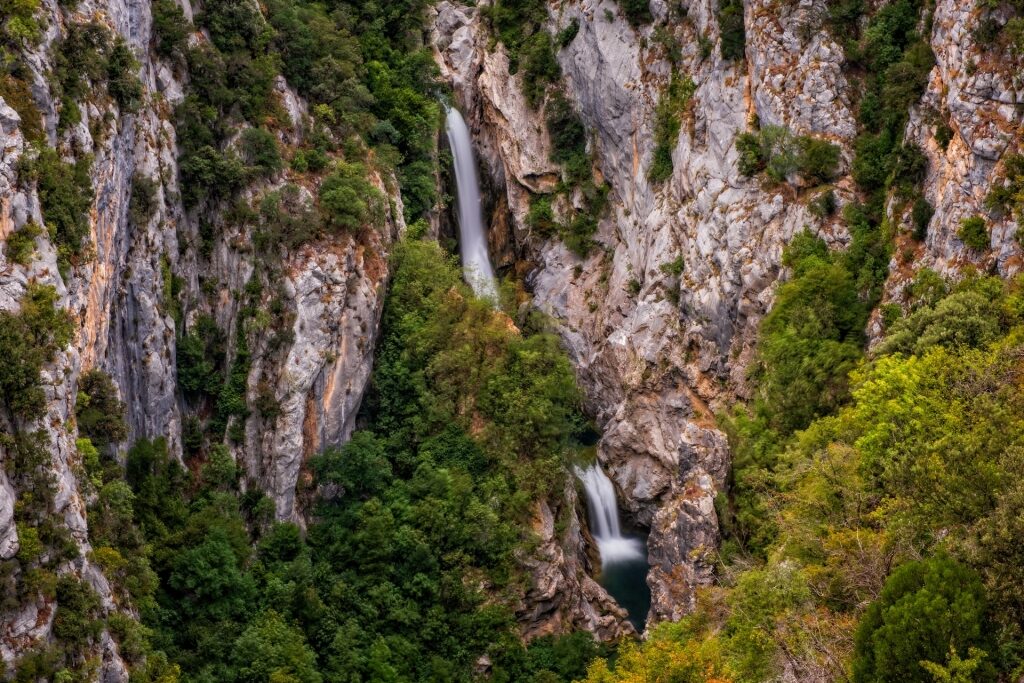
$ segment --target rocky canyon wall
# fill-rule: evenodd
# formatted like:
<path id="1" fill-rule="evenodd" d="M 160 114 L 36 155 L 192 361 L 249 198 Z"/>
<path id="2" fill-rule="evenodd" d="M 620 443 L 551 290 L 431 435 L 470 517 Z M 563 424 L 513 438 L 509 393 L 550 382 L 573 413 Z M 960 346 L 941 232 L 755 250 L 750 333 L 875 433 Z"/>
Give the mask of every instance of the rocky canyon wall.
<path id="1" fill-rule="evenodd" d="M 511 219 L 511 237 L 492 235 L 492 251 L 507 239 L 520 259 L 536 306 L 553 316 L 603 434 L 598 455 L 637 521 L 648 528 L 653 620 L 677 619 L 693 607 L 693 589 L 712 580 L 719 532 L 714 500 L 725 488 L 729 462 L 728 445 L 714 414 L 751 394 L 746 379 L 759 321 L 770 307 L 777 281 L 784 277 L 781 252 L 792 235 L 807 228 L 840 249 L 850 240 L 839 217 L 820 217 L 809 209 L 810 191 L 798 179 L 772 184 L 739 173 L 736 137 L 756 122 L 827 140 L 840 147 L 840 176 L 832 185 L 839 208 L 857 199 L 850 171 L 857 126 L 843 48 L 824 27 L 828 7 L 816 0 L 744 2 L 745 59 L 729 61 L 701 46 L 719 41 L 715 1 L 650 2 L 654 23 L 634 29 L 613 0 L 549 2 L 547 29 L 553 33 L 578 24 L 578 32 L 556 53 L 563 76 L 559 85 L 584 122 L 597 172 L 610 188 L 610 208 L 600 219 L 595 248 L 585 258 L 573 254 L 561 241 L 533 234 L 526 219 L 532 196 L 554 192 L 559 176 L 541 107 L 531 107 L 523 94 L 521 75 L 509 77 L 509 58 L 478 9 L 441 1 L 433 18 L 436 58 L 474 132 L 482 165 L 505 195 Z M 929 31 L 936 60 L 924 98 L 912 108 L 907 138 L 920 144 L 930 160 L 923 193 L 935 208 L 924 243 L 912 248 L 909 237 L 899 237 L 884 300 L 899 302 L 903 286 L 922 265 L 951 275 L 969 262 L 1008 276 L 1018 271 L 1020 250 L 1010 217 L 992 226 L 990 251 L 968 250 L 956 235 L 960 219 L 979 212 L 996 175 L 999 157 L 1013 144 L 1020 123 L 1019 78 L 997 60 L 988 59 L 970 37 L 979 15 L 970 3 L 939 0 Z M 695 84 L 672 152 L 673 172 L 665 182 L 653 183 L 647 178 L 655 147 L 655 107 L 670 85 L 673 70 Z M 953 139 L 945 149 L 936 143 L 936 113 L 953 128 Z M 680 52 L 673 65 L 658 31 L 668 31 Z M 909 208 L 890 219 L 909 224 Z M 882 331 L 876 315 L 872 333 Z M 495 233 L 505 218 L 495 218 Z"/>
<path id="2" fill-rule="evenodd" d="M 158 57 L 153 48 L 151 3 L 116 0 L 83 0 L 71 13 L 49 0 L 42 5 L 43 40 L 27 54 L 32 99 L 42 113 L 46 139 L 67 159 L 91 156 L 92 201 L 87 254 L 61 275 L 56 248 L 45 232 L 35 240 L 35 252 L 27 266 L 13 262 L 8 249 L 0 258 L 0 310 L 16 312 L 30 282 L 55 286 L 61 306 L 71 314 L 75 330 L 72 344 L 45 368 L 46 417 L 23 429 L 42 428 L 49 434 L 57 489 L 55 507 L 79 549 L 79 558 L 57 569 L 86 580 L 102 597 L 105 612 L 131 608 L 116 601 L 102 572 L 91 561 L 86 507 L 97 494 L 82 485 L 82 459 L 76 447 L 75 405 L 79 378 L 86 370 L 101 369 L 109 374 L 125 404 L 129 433 L 120 450 L 139 439 L 166 438 L 172 452 L 182 458 L 183 428 L 195 407 L 187 402 L 178 383 L 177 342 L 200 314 L 213 316 L 229 341 L 236 339 L 242 296 L 257 261 L 251 223 L 228 224 L 222 206 L 187 210 L 181 198 L 174 110 L 189 86 L 181 64 Z M 258 336 L 245 384 L 250 405 L 261 391 L 270 395 L 278 408 L 269 416 L 254 411 L 244 419 L 239 440 L 226 440 L 248 484 L 264 490 L 273 501 L 278 519 L 301 521 L 295 493 L 304 461 L 311 454 L 348 438 L 369 376 L 386 283 L 389 246 L 405 227 L 395 178 L 376 175 L 370 180 L 391 198 L 381 229 L 311 243 L 288 253 L 281 265 L 281 316 L 288 326 L 272 345 L 270 332 Z M 55 46 L 74 24 L 97 22 L 125 40 L 138 61 L 137 75 L 143 86 L 142 105 L 133 113 L 124 112 L 94 84 L 82 108 L 81 122 L 58 132 L 58 100 L 51 87 Z M 19 114 L 0 98 L 0 241 L 29 223 L 45 224 L 35 184 L 19 172 L 23 159 L 36 153 L 26 138 Z M 45 641 L 53 624 L 53 601 L 42 596 L 0 616 L 0 657 L 8 666 L 25 651 Z M 275 96 L 288 116 L 276 132 L 284 146 L 300 142 L 308 121 L 305 102 L 278 76 Z M 0 558 L 13 558 L 20 548 L 14 521 L 15 502 L 24 492 L 13 489 L 0 469 Z M 140 225 L 129 215 L 133 187 L 140 177 L 154 181 L 152 214 Z M 104 635 L 101 677 L 105 681 L 128 680 L 113 639 Z M 247 188 L 245 199 L 256 199 L 293 179 L 287 170 Z M 207 256 L 198 255 L 203 223 L 222 226 Z M 264 293 L 252 305 L 265 311 L 274 293 Z M 202 32 L 188 37 L 194 45 L 209 39 Z M 229 342 L 228 357 L 238 354 Z"/>

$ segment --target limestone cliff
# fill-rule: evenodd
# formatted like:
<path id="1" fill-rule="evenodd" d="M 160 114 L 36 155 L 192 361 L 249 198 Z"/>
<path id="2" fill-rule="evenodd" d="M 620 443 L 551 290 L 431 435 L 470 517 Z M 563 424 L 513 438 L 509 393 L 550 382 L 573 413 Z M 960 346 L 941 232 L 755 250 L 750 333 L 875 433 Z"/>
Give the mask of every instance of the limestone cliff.
<path id="1" fill-rule="evenodd" d="M 542 107 L 532 108 L 523 95 L 521 75 L 508 77 L 508 55 L 477 10 L 445 1 L 436 6 L 434 32 L 437 60 L 477 138 L 482 164 L 508 200 L 512 238 L 492 235 L 492 247 L 511 241 L 537 305 L 556 320 L 603 433 L 598 454 L 637 521 L 648 528 L 653 620 L 676 619 L 693 607 L 693 587 L 712 581 L 719 529 L 713 499 L 725 489 L 729 458 L 727 441 L 715 425 L 714 413 L 749 395 L 746 377 L 758 323 L 771 304 L 785 243 L 806 227 L 840 248 L 849 238 L 839 218 L 819 217 L 807 207 L 811 196 L 798 179 L 772 185 L 740 174 L 735 139 L 755 121 L 830 141 L 841 147 L 840 176 L 832 185 L 839 207 L 854 200 L 856 189 L 848 173 L 857 126 L 842 47 L 824 26 L 827 6 L 814 0 L 744 2 L 745 59 L 726 62 L 718 50 L 701 47 L 718 41 L 717 3 L 710 1 L 650 2 L 653 24 L 634 29 L 613 0 L 548 2 L 548 31 L 579 27 L 556 53 L 564 77 L 559 85 L 584 121 L 598 173 L 609 186 L 611 201 L 595 237 L 600 246 L 581 259 L 559 241 L 532 234 L 526 219 L 532 194 L 552 192 L 557 179 Z M 1018 82 L 969 37 L 980 15 L 970 4 L 951 1 L 937 3 L 929 37 L 937 59 L 925 97 L 913 107 L 906 137 L 921 144 L 930 160 L 924 193 L 936 208 L 925 244 L 908 256 L 897 246 L 886 296 L 897 297 L 903 283 L 921 264 L 950 272 L 969 262 L 992 264 L 1004 277 L 1019 270 L 1020 247 L 1013 239 L 1013 221 L 1008 218 L 991 228 L 992 250 L 981 254 L 967 250 L 956 235 L 960 219 L 978 212 L 1020 122 Z M 672 151 L 673 172 L 663 184 L 650 182 L 656 105 L 668 88 L 672 72 L 690 76 L 695 86 Z M 954 129 L 953 140 L 944 151 L 935 143 L 935 112 Z M 673 65 L 665 42 L 679 47 Z"/>
<path id="2" fill-rule="evenodd" d="M 190 408 L 178 384 L 176 344 L 186 325 L 201 313 L 211 314 L 230 339 L 235 338 L 241 292 L 254 271 L 253 228 L 244 222 L 221 231 L 207 258 L 200 258 L 195 248 L 203 222 L 223 222 L 221 207 L 205 210 L 187 209 L 182 202 L 173 109 L 183 98 L 188 79 L 177 65 L 158 57 L 152 48 L 151 3 L 116 0 L 83 0 L 71 13 L 49 0 L 42 5 L 43 40 L 26 54 L 33 102 L 42 113 L 46 139 L 65 158 L 92 156 L 89 252 L 62 276 L 54 243 L 43 233 L 28 266 L 13 262 L 7 249 L 0 259 L 0 310 L 16 311 L 30 281 L 54 286 L 75 324 L 74 341 L 43 373 L 47 397 L 46 417 L 38 422 L 53 442 L 51 466 L 57 482 L 55 508 L 79 549 L 79 558 L 57 569 L 83 578 L 101 595 L 104 611 L 122 610 L 101 571 L 89 561 L 88 507 L 90 494 L 82 483 L 82 461 L 76 447 L 75 406 L 78 378 L 84 371 L 98 367 L 110 375 L 125 405 L 129 433 L 122 449 L 137 439 L 166 437 L 173 452 L 181 458 L 183 422 Z M 405 225 L 394 178 L 377 176 L 371 180 L 392 198 L 381 229 L 310 244 L 287 254 L 282 264 L 283 319 L 291 325 L 271 349 L 265 333 L 251 352 L 246 394 L 250 403 L 264 386 L 279 406 L 271 419 L 253 411 L 231 449 L 249 483 L 266 491 L 274 502 L 278 518 L 301 520 L 294 496 L 305 457 L 347 438 L 369 376 L 386 281 L 388 247 Z M 72 25 L 97 22 L 125 40 L 137 60 L 144 101 L 135 113 L 120 112 L 116 103 L 97 93 L 81 104 L 82 121 L 58 133 L 57 104 L 49 81 L 55 46 Z M 29 223 L 44 224 L 36 186 L 18 173 L 21 158 L 35 153 L 23 134 L 21 117 L 0 97 L 0 241 Z M 45 642 L 52 626 L 53 600 L 40 596 L 0 616 L 0 658 L 9 667 L 23 651 Z M 0 469 L 0 559 L 12 558 L 20 547 L 13 519 L 17 492 Z M 289 118 L 278 133 L 285 144 L 302 140 L 307 106 L 280 77 L 276 94 Z M 152 212 L 138 225 L 128 211 L 134 182 L 141 177 L 153 181 Z M 127 681 L 127 672 L 111 637 L 102 636 L 102 681 Z M 289 181 L 287 170 L 245 191 L 252 199 Z M 255 306 L 266 307 L 270 300 L 265 295 Z M 199 33 L 190 37 L 193 42 L 207 40 Z"/>

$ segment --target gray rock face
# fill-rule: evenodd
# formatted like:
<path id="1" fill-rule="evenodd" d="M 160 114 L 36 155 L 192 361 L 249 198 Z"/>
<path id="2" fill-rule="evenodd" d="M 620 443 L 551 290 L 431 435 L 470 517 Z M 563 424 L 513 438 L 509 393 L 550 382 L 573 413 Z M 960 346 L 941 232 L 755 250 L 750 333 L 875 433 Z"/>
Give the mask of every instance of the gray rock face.
<path id="1" fill-rule="evenodd" d="M 725 436 L 716 429 L 713 412 L 746 394 L 745 375 L 758 322 L 771 302 L 783 246 L 793 234 L 809 226 L 834 243 L 847 238 L 840 228 L 814 218 L 788 185 L 769 189 L 739 175 L 734 139 L 753 117 L 838 141 L 847 159 L 854 130 L 838 46 L 823 33 L 801 41 L 799 25 L 807 16 L 800 9 L 778 13 L 771 2 L 747 3 L 747 71 L 714 55 L 700 58 L 697 35 L 715 29 L 713 3 L 690 3 L 686 19 L 671 26 L 683 53 L 676 74 L 691 76 L 697 87 L 673 152 L 674 172 L 665 183 L 654 185 L 646 177 L 654 151 L 653 112 L 673 70 L 645 27 L 639 34 L 624 20 L 614 2 L 568 1 L 551 8 L 551 30 L 579 21 L 578 36 L 557 55 L 566 81 L 563 91 L 573 101 L 591 136 L 599 174 L 611 188 L 611 210 L 602 218 L 596 238 L 602 247 L 581 260 L 560 243 L 532 237 L 525 222 L 530 192 L 541 191 L 534 174 L 549 147 L 541 111 L 531 110 L 508 75 L 502 46 L 489 51 L 486 30 L 474 10 L 445 1 L 437 5 L 434 35 L 437 59 L 473 129 L 483 164 L 506 193 L 516 242 L 536 265 L 528 277 L 536 306 L 554 317 L 603 433 L 598 454 L 635 520 L 649 528 L 651 620 L 676 619 L 693 607 L 693 588 L 710 581 L 718 533 L 713 498 L 724 486 L 729 461 Z M 840 203 L 850 200 L 849 180 L 836 184 Z M 680 258 L 683 274 L 676 276 L 666 266 Z"/>
<path id="2" fill-rule="evenodd" d="M 887 294 L 896 301 L 917 267 L 926 266 L 953 277 L 963 267 L 972 264 L 1010 278 L 1022 269 L 1022 252 L 1013 215 L 992 215 L 985 206 L 985 197 L 1002 172 L 1000 160 L 1007 153 L 1020 151 L 1020 126 L 1024 119 L 1019 102 L 1024 101 L 1024 87 L 1013 59 L 991 52 L 992 46 L 978 44 L 972 34 L 982 17 L 973 6 L 953 0 L 941 0 L 936 4 L 930 40 L 936 59 L 923 100 L 912 108 L 906 138 L 920 146 L 930 162 L 923 194 L 935 209 L 923 248 L 903 239 L 894 250 L 898 257 L 910 249 L 913 267 L 901 267 L 894 259 Z M 990 249 L 981 252 L 966 248 L 956 234 L 963 218 L 977 215 L 986 217 L 990 234 Z M 953 136 L 945 149 L 937 139 L 938 130 L 947 125 Z M 909 210 L 900 215 L 905 226 L 909 224 Z"/>
<path id="3" fill-rule="evenodd" d="M 88 520 L 74 418 L 78 379 L 83 371 L 98 367 L 110 374 L 125 404 L 130 433 L 121 450 L 140 438 L 166 437 L 173 453 L 181 457 L 184 403 L 177 383 L 175 302 L 167 300 L 164 289 L 169 272 L 181 278 L 186 321 L 202 311 L 212 313 L 231 340 L 240 301 L 232 292 L 242 291 L 254 268 L 250 228 L 225 232 L 216 242 L 210 262 L 201 264 L 179 239 L 196 240 L 200 220 L 218 220 L 184 209 L 178 184 L 177 143 L 171 112 L 186 90 L 173 66 L 150 55 L 151 7 L 147 0 L 81 0 L 71 21 L 99 21 L 126 39 L 139 59 L 145 101 L 137 113 L 125 114 L 105 97 L 82 103 L 83 122 L 58 137 L 56 130 L 56 107 L 45 77 L 51 66 L 50 46 L 66 28 L 55 0 L 44 0 L 46 33 L 41 44 L 26 57 L 33 92 L 51 142 L 62 154 L 92 154 L 93 204 L 89 213 L 92 254 L 61 277 L 55 249 L 46 237 L 37 238 L 35 259 L 26 267 L 11 262 L 0 252 L 0 310 L 16 310 L 30 280 L 53 285 L 77 325 L 74 342 L 43 371 L 48 413 L 36 426 L 49 434 L 57 489 L 55 506 L 84 558 L 60 570 L 76 574 L 98 590 L 106 610 L 120 609 L 101 570 L 89 561 Z M 302 521 L 294 499 L 303 459 L 318 450 L 347 440 L 370 372 L 387 278 L 387 250 L 405 225 L 394 178 L 376 178 L 379 189 L 392 197 L 384 226 L 357 240 L 346 237 L 311 245 L 289 256 L 284 266 L 285 306 L 295 313 L 294 337 L 281 349 L 253 349 L 248 398 L 254 400 L 258 385 L 271 376 L 273 392 L 283 407 L 271 425 L 252 415 L 245 426 L 245 440 L 233 450 L 250 484 L 263 488 L 273 498 L 279 518 Z M 17 163 L 27 149 L 18 114 L 0 98 L 0 241 L 29 221 L 43 225 L 38 196 L 31 185 L 17 182 Z M 42 599 L 10 614 L 0 614 L 0 658 L 8 667 L 25 651 L 49 637 L 54 606 Z M 20 548 L 12 513 L 18 493 L 0 472 L 0 558 L 11 558 Z M 300 140 L 308 106 L 282 78 L 274 86 L 292 125 L 280 133 L 288 144 Z M 129 211 L 133 179 L 148 178 L 155 182 L 155 211 L 143 224 L 136 224 Z M 105 633 L 95 653 L 101 663 L 100 681 L 126 681 L 128 673 L 114 641 Z M 200 275 L 221 284 L 211 297 L 200 288 Z M 275 189 L 285 181 L 280 177 L 259 190 Z"/>
<path id="4" fill-rule="evenodd" d="M 586 125 L 598 172 L 611 189 L 611 210 L 601 220 L 597 236 L 601 248 L 581 260 L 557 241 L 531 236 L 525 220 L 531 193 L 550 191 L 536 180 L 551 174 L 543 112 L 530 109 L 506 71 L 507 60 L 474 10 L 446 1 L 437 4 L 433 35 L 437 61 L 473 128 L 482 162 L 507 199 L 511 230 L 518 251 L 535 264 L 528 277 L 536 305 L 555 319 L 604 434 L 598 454 L 637 521 L 649 527 L 651 619 L 676 619 L 691 607 L 694 587 L 712 580 L 712 558 L 718 535 L 713 499 L 723 489 L 729 461 L 726 440 L 715 427 L 714 413 L 749 394 L 746 378 L 758 323 L 771 304 L 784 244 L 806 227 L 840 248 L 849 239 L 838 220 L 813 217 L 798 186 L 768 186 L 738 174 L 735 137 L 753 121 L 823 138 L 841 146 L 841 168 L 848 168 L 857 131 L 842 48 L 823 26 L 828 8 L 821 0 L 745 1 L 745 61 L 724 62 L 717 47 L 702 56 L 699 39 L 718 37 L 715 2 L 689 1 L 666 26 L 681 55 L 672 66 L 652 27 L 631 28 L 612 0 L 567 0 L 549 5 L 551 32 L 578 21 L 578 35 L 558 53 L 566 93 Z M 992 248 L 980 253 L 966 248 L 955 234 L 963 217 L 986 213 L 983 200 L 1000 175 L 1002 155 L 1017 150 L 1024 88 L 1010 58 L 998 58 L 972 37 L 981 16 L 972 3 L 938 0 L 930 37 L 936 60 L 925 95 L 912 109 L 906 139 L 920 145 L 930 162 L 923 193 L 935 208 L 924 246 L 898 235 L 886 297 L 896 301 L 915 271 L 925 265 L 951 276 L 970 263 L 1009 277 L 1020 271 L 1022 260 L 1013 217 L 988 216 Z M 672 153 L 674 171 L 666 182 L 653 185 L 646 176 L 654 153 L 653 111 L 673 72 L 696 85 Z M 840 207 L 853 199 L 852 179 L 843 176 L 833 184 Z M 657 0 L 649 5 L 657 21 L 670 17 L 669 4 Z M 892 206 L 895 221 L 909 227 L 909 206 Z M 944 124 L 952 130 L 952 142 L 943 149 L 935 136 Z M 662 266 L 682 263 L 678 277 Z M 882 331 L 876 320 L 869 331 L 876 336 Z"/>

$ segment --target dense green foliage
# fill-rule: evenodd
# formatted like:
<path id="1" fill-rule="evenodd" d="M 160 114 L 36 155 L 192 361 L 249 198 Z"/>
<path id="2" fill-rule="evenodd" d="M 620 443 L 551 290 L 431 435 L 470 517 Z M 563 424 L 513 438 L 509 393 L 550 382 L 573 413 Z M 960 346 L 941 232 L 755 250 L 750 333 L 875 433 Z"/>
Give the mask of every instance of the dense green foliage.
<path id="1" fill-rule="evenodd" d="M 857 683 L 929 683 L 936 679 L 921 663 L 944 664 L 952 653 L 964 657 L 983 651 L 980 646 L 985 646 L 987 610 L 984 587 L 977 573 L 940 554 L 926 560 L 909 562 L 901 566 L 887 579 L 879 597 L 867 609 L 856 632 L 852 679 Z M 985 662 L 986 667 L 972 673 L 968 680 L 991 680 L 994 676 L 990 662 Z"/>
<path id="2" fill-rule="evenodd" d="M 767 126 L 755 132 L 748 132 L 738 135 L 736 145 L 740 153 L 739 168 L 742 174 L 750 176 L 763 172 L 774 182 L 784 182 L 790 175 L 797 173 L 808 183 L 825 183 L 833 180 L 838 169 L 839 149 L 837 145 L 809 136 L 795 136 L 788 129 L 778 126 Z"/>
<path id="3" fill-rule="evenodd" d="M 388 4 L 345 3 L 331 11 L 316 2 L 269 2 L 264 16 L 255 2 L 207 2 L 197 21 L 210 31 L 211 44 L 185 49 L 180 35 L 169 26 L 173 10 L 165 9 L 158 44 L 175 54 L 185 50 L 192 88 L 177 112 L 184 149 L 181 168 L 185 200 L 192 205 L 229 198 L 253 178 L 277 173 L 282 167 L 279 148 L 270 131 L 287 116 L 280 108 L 272 83 L 279 72 L 312 104 L 313 120 L 302 147 L 294 152 L 293 170 L 303 173 L 324 170 L 328 156 L 344 156 L 351 165 L 370 156 L 383 166 L 395 165 L 408 217 L 416 217 L 434 205 L 433 147 L 439 109 L 432 92 L 435 68 L 427 50 L 418 42 L 425 2 L 415 0 Z M 244 133 L 238 154 L 228 144 L 229 136 L 244 122 L 257 130 Z"/>
<path id="4" fill-rule="evenodd" d="M 39 374 L 44 363 L 48 362 L 55 353 L 70 342 L 73 332 L 73 324 L 67 312 L 57 307 L 57 293 L 53 287 L 30 283 L 19 312 L 0 311 L 0 384 L 3 406 L 13 416 L 30 419 L 41 417 L 45 403 Z"/>
<path id="5" fill-rule="evenodd" d="M 63 272 L 83 254 L 90 227 L 88 212 L 93 200 L 93 193 L 90 174 L 91 158 L 83 155 L 74 163 L 65 162 L 53 148 L 42 147 L 34 158 L 26 156 L 22 158 L 19 168 L 19 180 L 35 182 L 46 227 L 58 251 L 58 264 Z"/>
<path id="6" fill-rule="evenodd" d="M 116 388 L 108 375 L 102 371 L 94 369 L 82 374 L 79 380 L 79 391 L 76 401 L 75 411 L 79 434 L 88 438 L 97 446 L 104 446 L 122 441 L 127 437 L 127 426 L 123 418 L 124 406 L 117 396 Z"/>
<path id="7" fill-rule="evenodd" d="M 209 446 L 184 469 L 168 454 L 165 442 L 139 441 L 129 452 L 123 477 L 116 464 L 104 466 L 98 501 L 89 513 L 96 558 L 141 611 L 153 635 L 138 648 L 160 662 L 159 650 L 180 668 L 184 681 L 472 681 L 475 662 L 486 653 L 494 681 L 566 681 L 582 676 L 590 660 L 602 653 L 588 634 L 539 639 L 526 648 L 519 642 L 513 608 L 523 588 L 518 556 L 532 542 L 527 520 L 537 500 L 548 499 L 556 510 L 583 424 L 573 373 L 555 338 L 530 319 L 521 333 L 504 313 L 473 297 L 461 280 L 457 264 L 433 242 L 409 241 L 396 246 L 393 279 L 384 314 L 384 332 L 366 410 L 369 428 L 358 432 L 342 450 L 329 450 L 310 461 L 310 525 L 305 535 L 293 524 L 272 523 L 269 499 L 240 491 L 239 473 L 226 447 Z M 220 358 L 223 339 L 212 320 L 201 318 L 179 346 L 182 385 L 190 392 L 218 394 L 218 411 L 233 380 L 224 378 L 223 362 L 208 364 L 206 358 Z M 91 406 L 107 388 L 102 377 L 89 380 Z"/>
<path id="8" fill-rule="evenodd" d="M 740 60 L 745 58 L 745 41 L 744 8 L 742 0 L 718 0 L 717 17 L 720 34 L 720 49 L 723 60 Z"/>
<path id="9" fill-rule="evenodd" d="M 649 0 L 619 0 L 619 4 L 623 12 L 627 19 L 634 27 L 638 27 L 644 24 L 650 23 L 653 19 L 649 6 Z"/>
<path id="10" fill-rule="evenodd" d="M 972 216 L 966 218 L 961 221 L 957 234 L 961 241 L 967 246 L 975 250 L 980 251 L 989 248 L 990 240 L 985 220 L 980 216 Z"/>

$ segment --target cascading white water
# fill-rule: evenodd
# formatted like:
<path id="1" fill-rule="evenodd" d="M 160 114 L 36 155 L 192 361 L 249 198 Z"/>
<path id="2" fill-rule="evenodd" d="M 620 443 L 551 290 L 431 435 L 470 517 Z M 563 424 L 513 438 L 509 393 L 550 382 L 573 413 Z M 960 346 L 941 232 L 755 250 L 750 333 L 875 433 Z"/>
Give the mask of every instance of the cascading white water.
<path id="1" fill-rule="evenodd" d="M 614 486 L 611 481 L 596 462 L 585 469 L 576 468 L 577 475 L 583 482 L 587 497 L 591 530 L 599 549 L 603 567 L 617 562 L 634 561 L 643 559 L 643 544 L 639 539 L 622 535 Z"/>
<path id="2" fill-rule="evenodd" d="M 497 299 L 497 288 L 495 278 L 489 259 L 486 235 L 484 229 L 478 180 L 469 130 L 461 114 L 454 108 L 448 108 L 446 120 L 446 128 L 453 155 L 457 187 L 459 239 L 464 276 L 476 295 L 483 298 Z"/>

